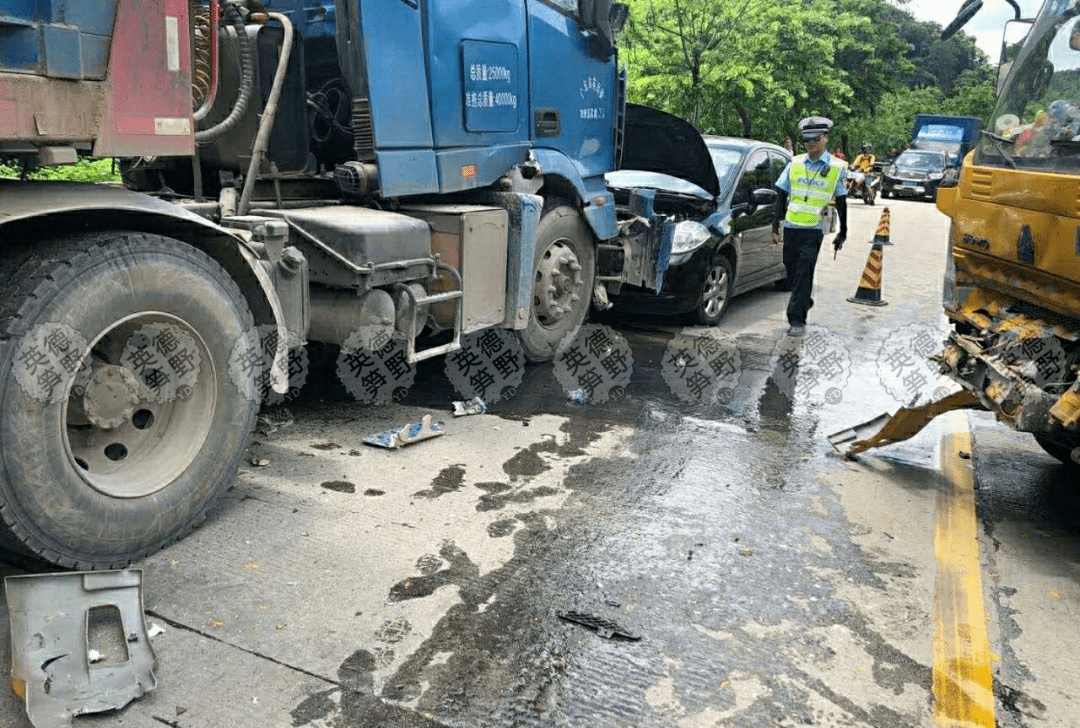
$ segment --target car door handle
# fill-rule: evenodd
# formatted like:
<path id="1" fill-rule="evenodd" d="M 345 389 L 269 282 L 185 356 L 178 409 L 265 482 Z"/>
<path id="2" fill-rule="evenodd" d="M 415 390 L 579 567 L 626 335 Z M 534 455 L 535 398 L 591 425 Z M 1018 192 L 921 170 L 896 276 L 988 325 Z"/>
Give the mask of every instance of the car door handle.
<path id="1" fill-rule="evenodd" d="M 538 137 L 546 137 L 559 136 L 561 127 L 558 109 L 550 108 L 537 109 L 534 113 L 535 127 L 535 135 Z"/>

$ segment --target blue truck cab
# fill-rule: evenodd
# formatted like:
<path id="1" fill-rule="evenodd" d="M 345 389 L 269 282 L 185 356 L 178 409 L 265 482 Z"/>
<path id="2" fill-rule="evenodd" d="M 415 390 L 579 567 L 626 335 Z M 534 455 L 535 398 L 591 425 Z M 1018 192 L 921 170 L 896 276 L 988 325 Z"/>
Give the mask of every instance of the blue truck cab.
<path id="1" fill-rule="evenodd" d="M 273 0 L 266 6 L 289 17 L 303 40 L 309 78 L 316 67 L 327 75 L 335 65 L 354 94 L 352 116 L 371 118 L 370 148 L 356 150 L 378 166 L 378 192 L 386 197 L 452 193 L 491 186 L 511 170 L 531 162 L 540 175 L 551 175 L 589 209 L 602 197 L 602 213 L 591 209 L 586 214 L 596 235 L 610 239 L 617 232 L 610 197 L 602 182 L 603 175 L 616 167 L 616 127 L 624 101 L 610 24 L 603 28 L 581 14 L 603 3 L 578 3 L 574 0 L 424 0 L 341 0 L 319 3 Z"/>
<path id="2" fill-rule="evenodd" d="M 950 116 L 927 114 L 916 114 L 910 149 L 940 151 L 946 154 L 948 168 L 957 173 L 964 157 L 974 146 L 978 140 L 983 121 L 977 117 L 965 116 Z"/>

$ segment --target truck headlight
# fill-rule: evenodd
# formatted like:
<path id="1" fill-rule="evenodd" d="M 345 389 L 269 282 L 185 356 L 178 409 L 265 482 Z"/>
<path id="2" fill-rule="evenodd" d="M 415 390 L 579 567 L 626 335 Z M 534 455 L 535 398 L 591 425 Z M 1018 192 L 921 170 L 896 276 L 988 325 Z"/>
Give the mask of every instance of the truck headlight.
<path id="1" fill-rule="evenodd" d="M 944 173 L 940 172 L 933 172 L 928 174 L 928 178 L 931 180 L 940 180 L 944 178 Z"/>
<path id="2" fill-rule="evenodd" d="M 683 254 L 696 250 L 706 243 L 712 236 L 707 227 L 695 221 L 684 221 L 677 224 L 675 229 L 672 246 L 672 254 Z"/>

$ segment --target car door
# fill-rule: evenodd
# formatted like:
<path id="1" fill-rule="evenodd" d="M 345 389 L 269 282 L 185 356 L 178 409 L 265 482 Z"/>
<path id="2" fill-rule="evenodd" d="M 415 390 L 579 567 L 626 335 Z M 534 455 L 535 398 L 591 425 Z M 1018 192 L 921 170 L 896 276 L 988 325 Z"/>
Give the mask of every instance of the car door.
<path id="1" fill-rule="evenodd" d="M 763 275 L 767 278 L 774 279 L 784 275 L 783 254 L 782 245 L 770 245 L 765 257 L 765 263 Z M 770 149 L 769 154 L 770 159 L 769 184 L 771 188 L 775 188 L 776 183 L 783 171 L 791 161 L 791 157 L 778 150 Z M 771 241 L 771 227 L 770 229 L 770 243 Z"/>
<path id="2" fill-rule="evenodd" d="M 747 156 L 732 199 L 732 209 L 739 212 L 732 224 L 741 253 L 737 282 L 739 288 L 763 275 L 771 265 L 772 250 L 771 237 L 772 204 L 755 204 L 753 192 L 764 189 L 773 189 L 768 151 L 764 149 L 756 149 Z"/>

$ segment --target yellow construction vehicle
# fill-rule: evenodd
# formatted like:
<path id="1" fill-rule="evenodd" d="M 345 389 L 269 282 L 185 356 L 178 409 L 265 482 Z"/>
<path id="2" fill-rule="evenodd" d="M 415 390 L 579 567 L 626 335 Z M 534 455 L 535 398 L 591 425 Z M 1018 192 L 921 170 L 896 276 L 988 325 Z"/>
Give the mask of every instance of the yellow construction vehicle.
<path id="1" fill-rule="evenodd" d="M 1030 432 L 1046 451 L 1066 464 L 1080 465 L 1080 137 L 1080 1 L 1046 0 L 1035 19 L 1010 21 L 1028 26 L 1022 43 L 1004 45 L 997 103 L 980 143 L 965 159 L 956 187 L 940 189 L 936 206 L 952 220 L 943 306 L 953 326 L 943 351 L 933 357 L 942 371 L 963 389 L 928 405 L 908 407 L 829 437 L 834 446 L 848 456 L 912 437 L 937 415 L 956 408 L 985 409 L 1018 431 Z M 969 0 L 945 33 L 952 34 L 982 6 L 982 0 Z"/>

